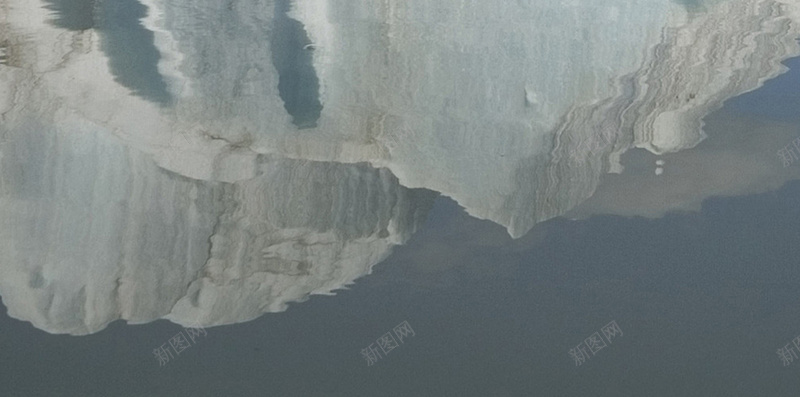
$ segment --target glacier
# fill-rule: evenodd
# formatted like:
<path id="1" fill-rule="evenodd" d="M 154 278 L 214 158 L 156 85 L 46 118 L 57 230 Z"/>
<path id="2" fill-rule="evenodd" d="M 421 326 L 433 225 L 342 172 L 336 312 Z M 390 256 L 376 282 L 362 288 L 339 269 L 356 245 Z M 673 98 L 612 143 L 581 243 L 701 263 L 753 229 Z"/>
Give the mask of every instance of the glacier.
<path id="1" fill-rule="evenodd" d="M 691 149 L 705 138 L 702 118 L 729 98 L 753 89 L 786 70 L 781 61 L 800 54 L 800 3 L 788 0 L 708 0 L 691 5 L 659 0 L 519 0 L 510 2 L 397 0 L 223 2 L 203 0 L 173 2 L 139 1 L 148 11 L 135 27 L 157 52 L 156 66 L 158 91 L 120 70 L 122 41 L 100 24 L 61 27 L 52 0 L 0 0 L 0 247 L 0 292 L 10 314 L 51 332 L 81 334 L 96 332 L 118 318 L 137 324 L 163 317 L 182 324 L 220 325 L 248 320 L 314 294 L 329 294 L 367 273 L 418 228 L 437 193 L 453 198 L 471 215 L 503 225 L 512 237 L 524 236 L 536 223 L 565 213 L 592 196 L 602 175 L 621 171 L 620 155 L 635 147 L 659 154 Z M 291 79 L 315 82 L 301 88 Z"/>

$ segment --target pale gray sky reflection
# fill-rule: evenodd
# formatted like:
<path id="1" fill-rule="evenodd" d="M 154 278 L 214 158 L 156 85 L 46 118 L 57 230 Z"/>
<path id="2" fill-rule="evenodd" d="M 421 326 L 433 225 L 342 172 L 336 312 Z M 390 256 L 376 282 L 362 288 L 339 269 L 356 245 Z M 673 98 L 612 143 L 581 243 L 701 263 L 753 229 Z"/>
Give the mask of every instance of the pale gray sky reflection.
<path id="1" fill-rule="evenodd" d="M 658 217 L 671 210 L 697 211 L 705 198 L 716 196 L 731 196 L 772 191 L 792 180 L 800 179 L 800 165 L 796 164 L 786 167 L 776 152 L 800 137 L 800 94 L 800 61 L 796 57 L 787 63 L 796 67 L 775 79 L 767 82 L 762 88 L 728 101 L 723 108 L 706 117 L 704 130 L 709 137 L 693 149 L 657 156 L 645 150 L 631 150 L 622 156 L 622 163 L 625 168 L 621 174 L 606 174 L 592 197 L 568 213 L 567 217 L 582 218 L 595 214 Z M 654 171 L 660 166 L 664 172 L 657 176 Z M 655 163 L 660 160 L 664 162 L 662 167 Z"/>

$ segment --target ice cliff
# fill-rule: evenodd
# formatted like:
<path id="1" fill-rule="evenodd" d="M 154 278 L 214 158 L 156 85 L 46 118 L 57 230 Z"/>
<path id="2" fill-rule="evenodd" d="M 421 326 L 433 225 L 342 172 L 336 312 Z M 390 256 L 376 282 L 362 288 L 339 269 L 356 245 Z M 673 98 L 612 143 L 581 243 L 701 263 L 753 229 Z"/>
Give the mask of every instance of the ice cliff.
<path id="1" fill-rule="evenodd" d="M 602 173 L 619 171 L 619 155 L 635 146 L 662 153 L 692 148 L 703 139 L 702 117 L 731 97 L 754 88 L 783 71 L 782 60 L 799 53 L 800 3 L 788 0 L 704 0 L 693 6 L 661 0 L 521 0 L 501 3 L 478 0 L 229 1 L 191 0 L 167 2 L 125 0 L 124 7 L 147 7 L 143 17 L 84 0 L 92 18 L 69 21 L 60 1 L 0 0 L 0 279 L 0 293 L 11 314 L 50 332 L 93 333 L 117 318 L 140 323 L 163 317 L 182 323 L 224 324 L 250 319 L 316 293 L 329 293 L 366 273 L 418 227 L 436 191 L 453 198 L 471 214 L 504 225 L 514 238 L 523 235 L 537 222 L 560 215 L 592 195 Z M 132 59 L 123 54 L 134 49 L 154 56 Z"/>

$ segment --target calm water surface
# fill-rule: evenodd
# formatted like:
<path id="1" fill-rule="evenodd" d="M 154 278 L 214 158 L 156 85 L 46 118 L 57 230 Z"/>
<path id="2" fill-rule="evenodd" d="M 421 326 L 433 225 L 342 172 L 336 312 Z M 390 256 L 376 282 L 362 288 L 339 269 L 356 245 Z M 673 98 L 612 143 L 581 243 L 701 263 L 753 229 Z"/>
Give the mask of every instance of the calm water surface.
<path id="1" fill-rule="evenodd" d="M 520 396 L 796 396 L 800 388 L 800 359 L 787 366 L 776 352 L 800 334 L 800 185 L 797 162 L 783 170 L 776 189 L 748 185 L 734 188 L 743 193 L 721 198 L 710 189 L 697 211 L 674 211 L 655 217 L 607 215 L 599 211 L 640 177 L 641 198 L 646 196 L 656 155 L 634 150 L 622 155 L 623 174 L 604 177 L 595 197 L 587 202 L 578 220 L 559 217 L 541 223 L 520 239 L 511 239 L 503 226 L 469 216 L 455 201 L 440 195 L 421 227 L 405 245 L 398 246 L 368 274 L 334 296 L 315 296 L 280 313 L 270 313 L 241 324 L 205 328 L 190 346 L 160 365 L 154 351 L 185 329 L 165 320 L 133 326 L 118 320 L 99 333 L 83 336 L 52 335 L 3 314 L 0 318 L 0 396 Z M 800 57 L 785 62 L 791 70 L 758 89 L 727 101 L 724 107 L 706 118 L 707 142 L 665 159 L 665 182 L 672 171 L 705 163 L 711 170 L 723 152 L 740 160 L 755 158 L 781 163 L 775 152 L 800 135 Z M 141 96 L 166 106 L 171 98 L 157 67 L 159 56 L 150 33 L 138 23 L 147 10 L 137 2 L 49 1 L 59 26 L 73 31 L 98 27 L 115 78 Z M 320 115 L 319 84 L 303 24 L 288 17 L 290 1 L 277 1 L 273 63 L 280 76 L 280 95 L 298 128 L 315 126 Z M 389 332 L 399 344 L 372 364 L 361 353 Z M 579 361 L 569 352 L 597 333 L 604 343 Z M 404 323 L 414 331 L 399 342 L 395 327 Z M 614 335 L 603 334 L 611 323 L 617 327 Z"/>

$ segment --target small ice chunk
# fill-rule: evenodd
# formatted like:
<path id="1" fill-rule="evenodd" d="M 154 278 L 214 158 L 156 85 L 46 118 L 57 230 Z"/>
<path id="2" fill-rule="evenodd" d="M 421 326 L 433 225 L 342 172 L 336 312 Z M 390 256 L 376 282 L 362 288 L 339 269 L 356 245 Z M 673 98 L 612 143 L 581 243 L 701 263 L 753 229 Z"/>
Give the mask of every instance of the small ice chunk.
<path id="1" fill-rule="evenodd" d="M 534 105 L 539 103 L 537 96 L 534 91 L 530 88 L 529 87 L 525 87 L 525 95 L 526 105 L 529 106 Z"/>

